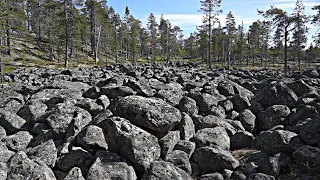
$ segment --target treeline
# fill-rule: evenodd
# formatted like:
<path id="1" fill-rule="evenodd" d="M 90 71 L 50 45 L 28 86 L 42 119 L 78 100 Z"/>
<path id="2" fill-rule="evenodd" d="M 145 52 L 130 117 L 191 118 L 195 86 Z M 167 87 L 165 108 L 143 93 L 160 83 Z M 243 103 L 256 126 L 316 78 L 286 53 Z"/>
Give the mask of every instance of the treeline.
<path id="1" fill-rule="evenodd" d="M 301 67 L 301 60 L 308 60 L 308 62 L 320 57 L 320 33 L 314 37 L 314 45 L 312 44 L 306 49 L 309 29 L 307 24 L 310 22 L 317 26 L 320 26 L 320 4 L 312 8 L 317 13 L 313 16 L 307 16 L 305 13 L 305 7 L 302 0 L 297 0 L 294 10 L 291 14 L 281 9 L 271 6 L 271 8 L 265 11 L 257 11 L 265 20 L 253 22 L 246 31 L 243 23 L 238 25 L 236 24 L 234 16 L 231 11 L 227 14 L 224 28 L 218 18 L 222 11 L 220 8 L 222 0 L 201 0 L 201 7 L 200 11 L 204 13 L 203 25 L 198 27 L 198 31 L 190 34 L 185 43 L 185 51 L 187 56 L 193 58 L 200 58 L 206 61 L 209 67 L 218 62 L 222 63 L 226 66 L 237 65 L 249 65 L 249 61 L 253 66 L 258 65 L 263 66 L 263 63 L 269 63 L 284 62 L 284 70 L 287 71 L 288 66 L 287 61 L 292 60 L 298 62 L 299 71 Z"/>
<path id="2" fill-rule="evenodd" d="M 178 26 L 172 24 L 162 15 L 158 21 L 152 12 L 149 16 L 146 25 L 132 15 L 127 6 L 122 13 L 116 12 L 112 7 L 108 5 L 106 0 L 0 0 L 0 52 L 11 55 L 11 42 L 15 39 L 22 39 L 36 44 L 39 49 L 44 48 L 49 49 L 49 59 L 56 60 L 63 56 L 66 68 L 70 58 L 77 58 L 80 53 L 93 57 L 96 64 L 101 61 L 108 65 L 111 59 L 116 63 L 130 62 L 135 63 L 140 59 L 153 63 L 157 60 L 168 62 L 177 58 L 204 60 L 210 68 L 217 62 L 226 66 L 239 65 L 263 65 L 263 63 L 275 63 L 284 62 L 285 72 L 288 67 L 287 60 L 297 61 L 300 69 L 302 60 L 310 62 L 320 56 L 320 32 L 315 37 L 314 43 L 307 49 L 308 22 L 320 27 L 320 5 L 313 7 L 315 15 L 311 17 L 306 15 L 302 0 L 297 0 L 296 5 L 292 13 L 287 12 L 273 6 L 267 11 L 257 11 L 265 20 L 253 22 L 247 30 L 243 23 L 237 25 L 233 13 L 228 12 L 224 27 L 218 18 L 222 11 L 220 7 L 223 0 L 200 0 L 201 6 L 200 10 L 203 14 L 203 25 L 197 27 L 197 31 L 184 38 L 182 29 Z"/>
<path id="3" fill-rule="evenodd" d="M 67 68 L 69 58 L 77 56 L 80 51 L 89 54 L 96 62 L 104 60 L 107 65 L 111 57 L 116 64 L 130 61 L 134 63 L 140 57 L 150 62 L 154 62 L 158 59 L 168 61 L 172 58 L 181 55 L 183 43 L 182 38 L 183 37 L 181 28 L 172 24 L 161 15 L 159 24 L 155 16 L 152 12 L 148 18 L 148 24 L 144 27 L 139 19 L 137 19 L 131 14 L 128 7 L 125 8 L 122 16 L 118 13 L 112 7 L 108 5 L 106 0 L 11 0 L 0 0 L 0 43 L 2 48 L 9 56 L 11 53 L 11 44 L 12 38 L 19 38 L 28 39 L 35 42 L 41 49 L 44 43 L 50 50 L 50 59 L 57 59 L 59 55 L 64 54 L 65 64 Z"/>

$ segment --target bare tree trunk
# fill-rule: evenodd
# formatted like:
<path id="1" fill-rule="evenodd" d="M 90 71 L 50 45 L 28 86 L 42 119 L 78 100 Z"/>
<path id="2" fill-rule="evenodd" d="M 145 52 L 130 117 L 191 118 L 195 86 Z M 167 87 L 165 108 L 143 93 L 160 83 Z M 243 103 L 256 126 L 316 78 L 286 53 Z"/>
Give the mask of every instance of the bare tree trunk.
<path id="1" fill-rule="evenodd" d="M 67 19 L 68 21 L 67 6 L 67 2 L 66 0 L 64 1 L 65 11 L 65 35 L 66 35 L 65 39 L 66 37 L 65 42 L 65 65 L 64 65 L 66 69 L 68 66 L 68 43 L 69 39 L 68 28 L 68 24 Z"/>
<path id="2" fill-rule="evenodd" d="M 95 64 L 96 66 L 99 60 L 98 59 L 98 50 L 100 41 L 101 29 L 101 24 L 98 28 L 98 33 L 97 40 L 95 48 Z"/>

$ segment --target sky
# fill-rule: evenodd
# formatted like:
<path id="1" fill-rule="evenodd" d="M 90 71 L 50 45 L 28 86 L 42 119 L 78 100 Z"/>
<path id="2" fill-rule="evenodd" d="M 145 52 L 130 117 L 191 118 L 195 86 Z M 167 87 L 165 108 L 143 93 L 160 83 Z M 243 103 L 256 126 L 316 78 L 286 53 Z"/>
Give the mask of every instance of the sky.
<path id="1" fill-rule="evenodd" d="M 196 31 L 196 26 L 202 25 L 202 13 L 198 11 L 201 5 L 200 0 L 108 0 L 108 5 L 113 7 L 121 16 L 124 16 L 125 7 L 128 6 L 131 14 L 136 18 L 140 19 L 145 26 L 147 23 L 147 18 L 152 12 L 157 18 L 158 23 L 162 13 L 165 19 L 168 19 L 172 25 L 178 25 L 183 30 L 183 34 L 187 37 L 192 32 Z M 262 10 L 267 10 L 272 5 L 285 10 L 289 13 L 292 13 L 292 11 L 295 6 L 296 0 L 222 0 L 221 7 L 223 13 L 218 17 L 223 26 L 226 20 L 226 15 L 230 10 L 235 17 L 235 19 L 238 26 L 243 21 L 247 31 L 249 25 L 258 19 L 263 20 L 263 18 L 257 14 L 257 9 Z M 313 6 L 320 4 L 320 0 L 303 0 L 305 7 L 305 13 L 308 15 L 313 15 L 317 12 L 310 10 Z M 312 42 L 312 36 L 316 34 L 318 28 L 310 24 L 307 26 L 310 27 L 307 46 Z"/>

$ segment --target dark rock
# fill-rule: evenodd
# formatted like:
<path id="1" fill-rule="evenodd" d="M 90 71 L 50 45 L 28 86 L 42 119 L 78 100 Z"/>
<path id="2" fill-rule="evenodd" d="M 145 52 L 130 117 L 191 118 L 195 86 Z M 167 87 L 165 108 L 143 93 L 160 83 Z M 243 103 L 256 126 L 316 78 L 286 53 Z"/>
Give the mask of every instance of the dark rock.
<path id="1" fill-rule="evenodd" d="M 188 154 L 189 158 L 190 158 L 194 151 L 196 147 L 196 144 L 193 142 L 185 140 L 181 140 L 175 145 L 174 150 L 179 150 L 183 151 Z"/>
<path id="2" fill-rule="evenodd" d="M 220 101 L 219 104 L 221 106 L 225 109 L 226 112 L 232 111 L 233 109 L 233 104 L 230 100 L 226 100 L 224 101 Z"/>
<path id="3" fill-rule="evenodd" d="M 232 84 L 226 82 L 223 82 L 219 83 L 217 88 L 220 94 L 221 94 L 228 97 L 229 96 L 234 96 L 235 94 L 235 92 Z"/>
<path id="4" fill-rule="evenodd" d="M 72 168 L 66 176 L 66 177 L 63 178 L 63 180 L 85 180 L 85 179 L 82 174 L 81 169 L 77 167 L 73 167 L 75 168 Z"/>
<path id="5" fill-rule="evenodd" d="M 263 173 L 277 177 L 280 173 L 280 169 L 281 167 L 280 163 L 279 156 L 269 157 L 266 153 L 262 152 L 255 152 L 251 154 L 250 154 L 248 158 L 248 162 L 253 162 L 256 166 L 257 164 L 256 171 L 259 173 Z"/>
<path id="6" fill-rule="evenodd" d="M 151 166 L 144 174 L 142 178 L 142 180 L 163 180 L 167 179 L 184 180 L 192 180 L 191 176 L 184 171 L 179 168 L 178 168 L 171 163 L 162 161 L 155 161 Z"/>
<path id="7" fill-rule="evenodd" d="M 24 152 L 20 151 L 15 154 L 12 158 L 9 165 L 10 166 L 10 170 L 8 172 L 7 180 L 28 179 L 32 179 L 51 180 L 56 180 L 55 176 L 51 169 L 43 162 L 41 160 L 37 160 L 31 161 L 28 157 Z"/>
<path id="8" fill-rule="evenodd" d="M 188 114 L 183 112 L 182 114 L 181 112 L 182 117 L 181 121 L 177 126 L 176 128 L 180 131 L 180 139 L 183 140 L 188 140 L 194 136 L 195 132 L 195 126 L 192 119 Z"/>
<path id="9" fill-rule="evenodd" d="M 119 97 L 123 97 L 127 96 L 134 95 L 137 93 L 129 87 L 125 86 L 109 86 L 111 87 L 107 86 L 109 87 L 102 87 L 101 90 L 101 94 L 105 95 L 109 98 L 111 99 L 115 99 Z"/>
<path id="10" fill-rule="evenodd" d="M 196 91 L 188 94 L 188 96 L 195 100 L 198 107 L 199 107 L 199 111 L 203 113 L 206 113 L 211 110 L 212 106 L 217 106 L 218 104 L 218 99 L 215 97 L 211 95 L 206 93 L 201 93 Z"/>
<path id="11" fill-rule="evenodd" d="M 181 112 L 185 112 L 191 116 L 199 114 L 198 113 L 198 111 L 199 109 L 196 104 L 196 101 L 191 98 L 190 98 L 186 96 L 185 96 L 180 100 L 179 104 L 179 108 Z"/>
<path id="12" fill-rule="evenodd" d="M 247 179 L 245 174 L 240 171 L 234 171 L 231 176 L 230 178 L 233 179 L 242 180 L 246 180 Z"/>
<path id="13" fill-rule="evenodd" d="M 191 175 L 192 171 L 191 164 L 190 166 L 189 158 L 188 154 L 183 151 L 178 150 L 174 150 L 165 157 L 165 161 L 169 162 L 173 164 L 177 167 L 183 170 L 189 174 Z"/>
<path id="14" fill-rule="evenodd" d="M 275 105 L 285 105 L 289 107 L 289 108 L 293 107 L 296 103 L 298 99 L 297 95 L 283 82 L 272 82 L 265 87 L 259 90 L 258 91 L 255 95 L 252 100 L 259 103 L 265 108 Z"/>
<path id="15" fill-rule="evenodd" d="M 149 168 L 151 163 L 158 159 L 160 156 L 160 147 L 158 143 L 158 139 L 154 136 L 143 130 L 131 124 L 128 120 L 122 118 L 114 117 L 113 118 L 109 118 L 101 122 L 99 125 L 103 130 L 105 135 L 106 140 L 108 144 L 108 148 L 113 152 L 115 152 L 129 161 L 133 166 L 136 172 L 139 177 L 143 174 L 144 171 Z"/>
<path id="16" fill-rule="evenodd" d="M 78 100 L 78 102 L 74 105 L 76 106 L 86 110 L 87 111 L 93 116 L 95 116 L 99 114 L 104 108 L 100 105 L 97 104 L 94 100 L 87 98 L 83 99 Z"/>
<path id="17" fill-rule="evenodd" d="M 57 158 L 57 149 L 55 145 L 53 140 L 49 140 L 29 150 L 27 154 L 28 156 L 31 160 L 35 159 L 39 159 L 41 160 L 47 165 L 51 168 L 53 168 L 55 165 Z"/>
<path id="18" fill-rule="evenodd" d="M 304 164 L 307 163 L 311 165 L 309 166 L 319 166 L 320 164 L 320 149 L 316 147 L 313 147 L 306 145 L 297 149 L 292 155 L 293 158 L 298 161 Z"/>
<path id="19" fill-rule="evenodd" d="M 93 162 L 94 158 L 91 154 L 84 150 L 80 148 L 73 148 L 68 152 L 59 156 L 56 162 L 56 166 L 55 167 L 59 170 L 66 172 L 68 172 L 74 167 L 79 167 L 84 174 L 85 176 Z"/>
<path id="20" fill-rule="evenodd" d="M 205 174 L 203 175 L 198 178 L 200 180 L 224 180 L 224 178 L 222 174 L 215 172 L 217 173 Z"/>
<path id="21" fill-rule="evenodd" d="M 159 140 L 159 144 L 161 148 L 161 155 L 162 157 L 166 157 L 167 154 L 172 152 L 172 151 L 177 143 L 179 142 L 180 138 L 180 132 L 178 131 L 169 131 L 167 135 L 166 135 L 162 138 Z"/>
<path id="22" fill-rule="evenodd" d="M 202 172 L 210 173 L 222 171 L 224 169 L 228 169 L 232 170 L 236 168 L 239 164 L 239 161 L 234 158 L 229 151 L 223 150 L 219 148 L 207 147 L 203 147 L 196 149 L 193 155 L 192 159 L 198 164 L 201 171 Z M 210 159 L 210 161 L 207 160 Z"/>
<path id="23" fill-rule="evenodd" d="M 297 134 L 289 131 L 283 130 L 276 130 L 274 131 L 266 131 L 262 132 L 257 136 L 256 141 L 256 147 L 260 149 L 269 154 L 276 154 L 282 152 L 288 154 L 294 153 L 295 149 L 294 142 L 294 138 L 297 138 Z"/>
<path id="24" fill-rule="evenodd" d="M 88 89 L 88 90 L 83 93 L 83 97 L 86 98 L 96 99 L 100 97 L 101 94 L 100 89 L 99 87 L 94 86 Z"/>
<path id="25" fill-rule="evenodd" d="M 110 106 L 110 101 L 108 97 L 104 95 L 101 95 L 96 101 L 97 104 L 102 106 L 104 109 L 108 108 L 109 104 Z"/>
<path id="26" fill-rule="evenodd" d="M 306 123 L 301 127 L 299 135 L 300 139 L 306 144 L 312 146 L 316 146 L 320 147 L 320 134 L 319 130 L 320 126 L 320 122 L 319 119 L 312 119 Z"/>
<path id="27" fill-rule="evenodd" d="M 179 123 L 181 119 L 181 115 L 180 111 L 166 103 L 162 100 L 159 99 L 147 98 L 139 96 L 126 96 L 128 97 L 121 98 L 118 102 L 115 108 L 115 114 L 125 118 L 131 122 L 136 125 L 142 126 L 151 130 L 162 133 L 166 133 L 175 127 Z"/>
<path id="28" fill-rule="evenodd" d="M 136 81 L 132 79 L 130 79 L 125 83 L 124 84 L 124 85 L 129 87 L 138 93 L 136 94 L 139 95 L 147 97 L 151 97 L 155 94 L 155 90 L 150 87 L 146 82 L 142 81 Z"/>
<path id="29" fill-rule="evenodd" d="M 258 130 L 261 131 L 269 130 L 275 126 L 279 125 L 283 125 L 286 117 L 290 114 L 290 110 L 287 106 L 283 105 L 275 105 L 268 107 L 266 110 L 259 115 L 257 120 Z"/>
<path id="30" fill-rule="evenodd" d="M 254 147 L 255 143 L 255 138 L 251 133 L 242 131 L 239 131 L 234 134 L 234 135 L 230 137 L 230 143 L 231 149 L 236 150 L 238 149 L 249 148 L 249 149 Z"/>
<path id="31" fill-rule="evenodd" d="M 247 131 L 251 132 L 253 131 L 255 127 L 255 123 L 256 117 L 249 109 L 246 109 L 239 113 L 239 119 L 242 124 Z"/>
<path id="32" fill-rule="evenodd" d="M 165 99 L 166 101 L 170 103 L 174 106 L 178 105 L 182 98 L 183 98 L 184 92 L 181 90 L 161 90 L 157 93 L 157 97 L 160 97 L 161 99 Z"/>
<path id="33" fill-rule="evenodd" d="M 249 108 L 247 107 L 251 106 L 251 104 L 248 98 L 244 96 L 242 96 L 238 94 L 234 96 L 230 99 L 232 101 L 234 110 L 238 112 L 244 111 L 242 110 Z"/>
<path id="34" fill-rule="evenodd" d="M 254 173 L 256 174 L 252 174 L 248 176 L 247 180 L 276 180 L 276 178 L 270 175 L 268 175 L 261 173 Z"/>
<path id="35" fill-rule="evenodd" d="M 47 105 L 39 101 L 35 100 L 31 100 L 18 111 L 17 114 L 18 115 L 22 118 L 29 122 L 34 122 L 40 117 L 45 114 L 46 110 L 48 109 Z"/>
<path id="36" fill-rule="evenodd" d="M 105 139 L 103 131 L 100 127 L 92 125 L 90 125 L 82 130 L 76 137 L 76 141 L 78 145 L 82 147 L 86 150 L 90 152 L 95 152 L 99 150 L 107 150 L 108 148 L 108 146 Z"/>
<path id="37" fill-rule="evenodd" d="M 213 128 L 208 128 L 202 129 L 198 131 L 197 132 L 191 140 L 192 141 L 196 143 L 196 147 L 198 148 L 208 146 L 219 146 L 221 149 L 228 150 L 230 149 L 230 139 L 227 132 L 224 127 L 217 127 Z"/>

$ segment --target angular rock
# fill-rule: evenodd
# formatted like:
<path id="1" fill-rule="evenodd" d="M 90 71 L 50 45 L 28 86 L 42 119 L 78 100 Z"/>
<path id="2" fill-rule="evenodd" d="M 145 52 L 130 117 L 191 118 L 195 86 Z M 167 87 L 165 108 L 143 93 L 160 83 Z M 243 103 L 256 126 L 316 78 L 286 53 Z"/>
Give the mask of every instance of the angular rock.
<path id="1" fill-rule="evenodd" d="M 281 168 L 279 156 L 273 156 L 271 157 L 266 154 L 267 153 L 261 152 L 255 152 L 251 154 L 250 154 L 248 158 L 248 162 L 252 162 L 257 166 L 256 168 L 256 172 L 259 173 L 263 173 L 277 177 L 279 176 L 280 172 L 280 168 Z"/>
<path id="2" fill-rule="evenodd" d="M 244 96 L 242 96 L 238 94 L 234 96 L 230 99 L 233 104 L 233 109 L 238 112 L 244 111 L 242 110 L 249 108 L 247 107 L 251 106 L 251 104 L 248 98 Z"/>
<path id="3" fill-rule="evenodd" d="M 257 136 L 256 141 L 256 147 L 262 150 L 268 154 L 276 154 L 282 152 L 288 154 L 292 154 L 295 150 L 295 148 L 293 139 L 298 137 L 297 134 L 289 131 L 283 130 L 276 130 L 274 131 L 266 131 L 262 132 Z"/>
<path id="4" fill-rule="evenodd" d="M 320 147 L 320 134 L 319 130 L 320 126 L 320 122 L 318 118 L 314 119 L 312 119 L 303 125 L 302 126 L 300 129 L 299 138 L 307 145 L 313 146 L 317 146 Z"/>
<path id="5" fill-rule="evenodd" d="M 192 141 L 196 143 L 196 147 L 198 148 L 208 146 L 217 146 L 221 148 L 221 149 L 228 150 L 230 149 L 230 137 L 229 137 L 227 132 L 224 127 L 217 127 L 213 128 L 208 128 L 202 129 L 198 131 L 197 132 L 191 140 Z"/>
<path id="6" fill-rule="evenodd" d="M 248 176 L 247 180 L 263 180 L 261 179 L 266 180 L 276 180 L 276 178 L 270 175 L 268 175 L 261 173 L 254 173 L 256 174 L 252 174 Z"/>
<path id="7" fill-rule="evenodd" d="M 103 129 L 108 146 L 109 149 L 113 152 L 115 152 L 129 161 L 133 166 L 138 176 L 141 176 L 146 169 L 150 167 L 150 165 L 160 157 L 160 147 L 158 143 L 158 139 L 154 136 L 143 130 L 131 124 L 128 120 L 122 118 L 116 117 L 112 117 L 114 118 L 109 118 L 101 122 L 99 126 Z"/>
<path id="8" fill-rule="evenodd" d="M 234 96 L 235 94 L 235 92 L 233 87 L 230 83 L 224 82 L 220 82 L 222 83 L 219 83 L 217 88 L 219 92 L 219 93 L 227 97 L 230 96 Z"/>
<path id="9" fill-rule="evenodd" d="M 172 152 L 172 151 L 177 143 L 179 142 L 180 138 L 180 131 L 169 131 L 167 135 L 166 135 L 162 138 L 159 140 L 159 144 L 161 148 L 161 155 L 162 157 L 166 157 L 167 154 Z"/>
<path id="10" fill-rule="evenodd" d="M 66 176 L 66 177 L 63 178 L 63 180 L 85 180 L 85 179 L 82 174 L 81 169 L 77 167 L 73 167 L 75 168 L 72 168 Z"/>
<path id="11" fill-rule="evenodd" d="M 281 125 L 284 124 L 285 118 L 290 114 L 290 110 L 287 106 L 283 105 L 274 105 L 269 107 L 266 110 L 258 116 L 257 120 L 258 130 L 261 131 L 269 130 L 270 129 L 277 125 Z"/>
<path id="12" fill-rule="evenodd" d="M 104 109 L 108 108 L 109 104 L 110 106 L 110 101 L 108 97 L 104 95 L 101 95 L 96 101 L 97 104 L 102 106 Z"/>
<path id="13" fill-rule="evenodd" d="M 215 173 L 201 175 L 198 179 L 201 180 L 224 180 L 224 179 L 223 175 L 217 172 Z"/>
<path id="14" fill-rule="evenodd" d="M 57 169 L 65 172 L 69 172 L 73 167 L 79 167 L 85 175 L 86 175 L 94 160 L 94 156 L 91 155 L 91 154 L 84 150 L 80 148 L 73 148 L 72 150 L 67 153 L 60 156 L 58 158 L 56 162 L 56 167 Z"/>
<path id="15" fill-rule="evenodd" d="M 35 100 L 31 100 L 18 111 L 17 114 L 18 115 L 22 118 L 29 122 L 33 122 L 40 117 L 46 113 L 44 112 L 48 109 L 47 105 L 39 101 Z"/>
<path id="16" fill-rule="evenodd" d="M 162 161 L 155 161 L 151 166 L 144 174 L 142 178 L 142 180 L 164 180 L 168 179 L 183 180 L 192 180 L 191 176 L 184 171 L 179 168 L 178 168 L 171 163 Z"/>
<path id="17" fill-rule="evenodd" d="M 101 89 L 101 93 L 111 99 L 115 99 L 119 97 L 123 97 L 127 96 L 134 95 L 137 93 L 129 87 L 125 86 L 109 86 L 111 87 L 107 86 L 109 87 L 102 87 Z"/>
<path id="18" fill-rule="evenodd" d="M 195 132 L 195 126 L 192 119 L 188 114 L 183 112 L 181 115 L 182 115 L 182 117 L 181 121 L 177 126 L 176 128 L 180 131 L 180 139 L 183 140 L 188 140 L 194 136 Z"/>
<path id="19" fill-rule="evenodd" d="M 246 130 L 246 131 L 251 132 L 254 130 L 255 126 L 256 122 L 255 124 L 256 116 L 248 109 L 246 109 L 241 112 L 240 111 L 239 118 L 239 119 L 242 124 Z"/>
<path id="20" fill-rule="evenodd" d="M 107 150 L 108 148 L 108 146 L 105 139 L 103 131 L 100 127 L 92 125 L 90 125 L 82 130 L 76 137 L 76 140 L 77 144 L 84 148 L 86 150 L 90 152 L 95 152 L 99 150 Z"/>
<path id="21" fill-rule="evenodd" d="M 306 145 L 297 149 L 292 155 L 293 158 L 298 161 L 304 164 L 307 163 L 311 166 L 319 166 L 320 164 L 320 150 L 319 148 Z"/>
<path id="22" fill-rule="evenodd" d="M 10 169 L 8 173 L 7 180 L 28 179 L 52 180 L 56 180 L 55 176 L 51 169 L 43 162 L 40 160 L 36 160 L 34 161 L 30 160 L 24 152 L 20 151 L 15 154 L 12 158 L 9 165 Z"/>
<path id="23" fill-rule="evenodd" d="M 196 144 L 193 142 L 185 140 L 181 140 L 175 145 L 174 150 L 180 150 L 186 153 L 187 153 L 187 154 L 189 157 L 189 159 L 192 155 L 196 147 Z"/>
<path id="24" fill-rule="evenodd" d="M 15 133 L 19 131 L 19 130 L 23 130 L 27 128 L 27 121 L 19 116 L 15 114 L 12 114 L 8 112 L 2 111 L 0 111 L 0 123 L 3 128 L 5 128 L 6 132 L 10 135 Z"/>
<path id="25" fill-rule="evenodd" d="M 206 93 L 201 93 L 196 91 L 194 92 L 189 93 L 189 97 L 190 97 L 196 101 L 196 103 L 199 108 L 199 112 L 206 113 L 213 107 L 211 106 L 217 106 L 218 104 L 218 99 L 215 97 L 211 95 Z"/>
<path id="26" fill-rule="evenodd" d="M 55 165 L 57 158 L 57 149 L 55 145 L 53 140 L 52 139 L 50 140 L 45 142 L 29 150 L 27 154 L 28 156 L 31 160 L 35 159 L 39 159 L 41 160 L 47 165 L 51 168 L 53 168 Z"/>
<path id="27" fill-rule="evenodd" d="M 234 135 L 230 137 L 230 143 L 231 149 L 236 150 L 238 149 L 249 148 L 249 149 L 254 147 L 255 143 L 255 138 L 251 133 L 242 131 L 239 131 L 234 134 Z"/>
<path id="28" fill-rule="evenodd" d="M 84 92 L 82 96 L 85 98 L 88 98 L 95 99 L 99 98 L 101 94 L 100 89 L 99 87 L 94 86 L 90 88 Z"/>
<path id="29" fill-rule="evenodd" d="M 7 164 L 2 162 L 0 162 L 0 179 L 7 179 L 7 174 L 9 170 L 9 168 Z"/>
<path id="30" fill-rule="evenodd" d="M 24 151 L 29 144 L 33 138 L 33 136 L 27 131 L 20 131 L 12 135 L 5 137 L 2 141 L 6 143 L 7 147 L 11 150 L 15 151 L 16 152 L 20 151 Z"/>
<path id="31" fill-rule="evenodd" d="M 198 114 L 199 108 L 197 106 L 196 101 L 191 98 L 190 98 L 186 96 L 185 96 L 180 100 L 179 104 L 179 108 L 181 112 L 184 112 L 191 116 L 196 115 Z"/>
<path id="32" fill-rule="evenodd" d="M 0 143 L 0 162 L 7 163 L 11 158 L 11 157 L 15 155 L 15 152 L 8 150 L 7 145 L 6 147 L 5 143 Z"/>
<path id="33" fill-rule="evenodd" d="M 169 162 L 173 164 L 177 167 L 185 171 L 186 172 L 191 175 L 192 171 L 191 165 L 189 161 L 189 157 L 188 154 L 183 151 L 178 150 L 174 150 L 165 157 L 165 161 Z"/>
<path id="34" fill-rule="evenodd" d="M 252 100 L 259 103 L 265 108 L 275 105 L 285 105 L 289 107 L 289 108 L 293 107 L 296 103 L 298 99 L 297 95 L 283 82 L 272 82 L 263 88 L 259 90 L 258 91 L 255 95 Z"/>
<path id="35" fill-rule="evenodd" d="M 147 128 L 154 131 L 162 133 L 166 133 L 175 127 L 179 123 L 181 119 L 181 115 L 180 111 L 170 105 L 166 103 L 162 100 L 158 99 L 147 98 L 139 96 L 128 96 L 120 99 L 117 103 L 115 109 L 115 114 L 127 119 L 134 124 Z"/>
<path id="36" fill-rule="evenodd" d="M 225 169 L 229 169 L 232 170 L 236 168 L 239 164 L 239 161 L 234 158 L 229 151 L 223 150 L 219 148 L 207 147 L 203 147 L 196 149 L 193 155 L 192 160 L 196 162 L 199 166 L 201 172 L 212 173 L 221 171 Z M 210 161 L 207 160 L 210 159 Z"/>
<path id="37" fill-rule="evenodd" d="M 121 180 L 136 180 L 137 178 L 134 170 L 133 167 L 128 165 L 124 162 L 112 162 L 104 161 L 97 157 L 94 163 L 90 168 L 87 176 L 87 180 L 95 180 L 99 179 L 104 180 L 114 179 Z"/>

